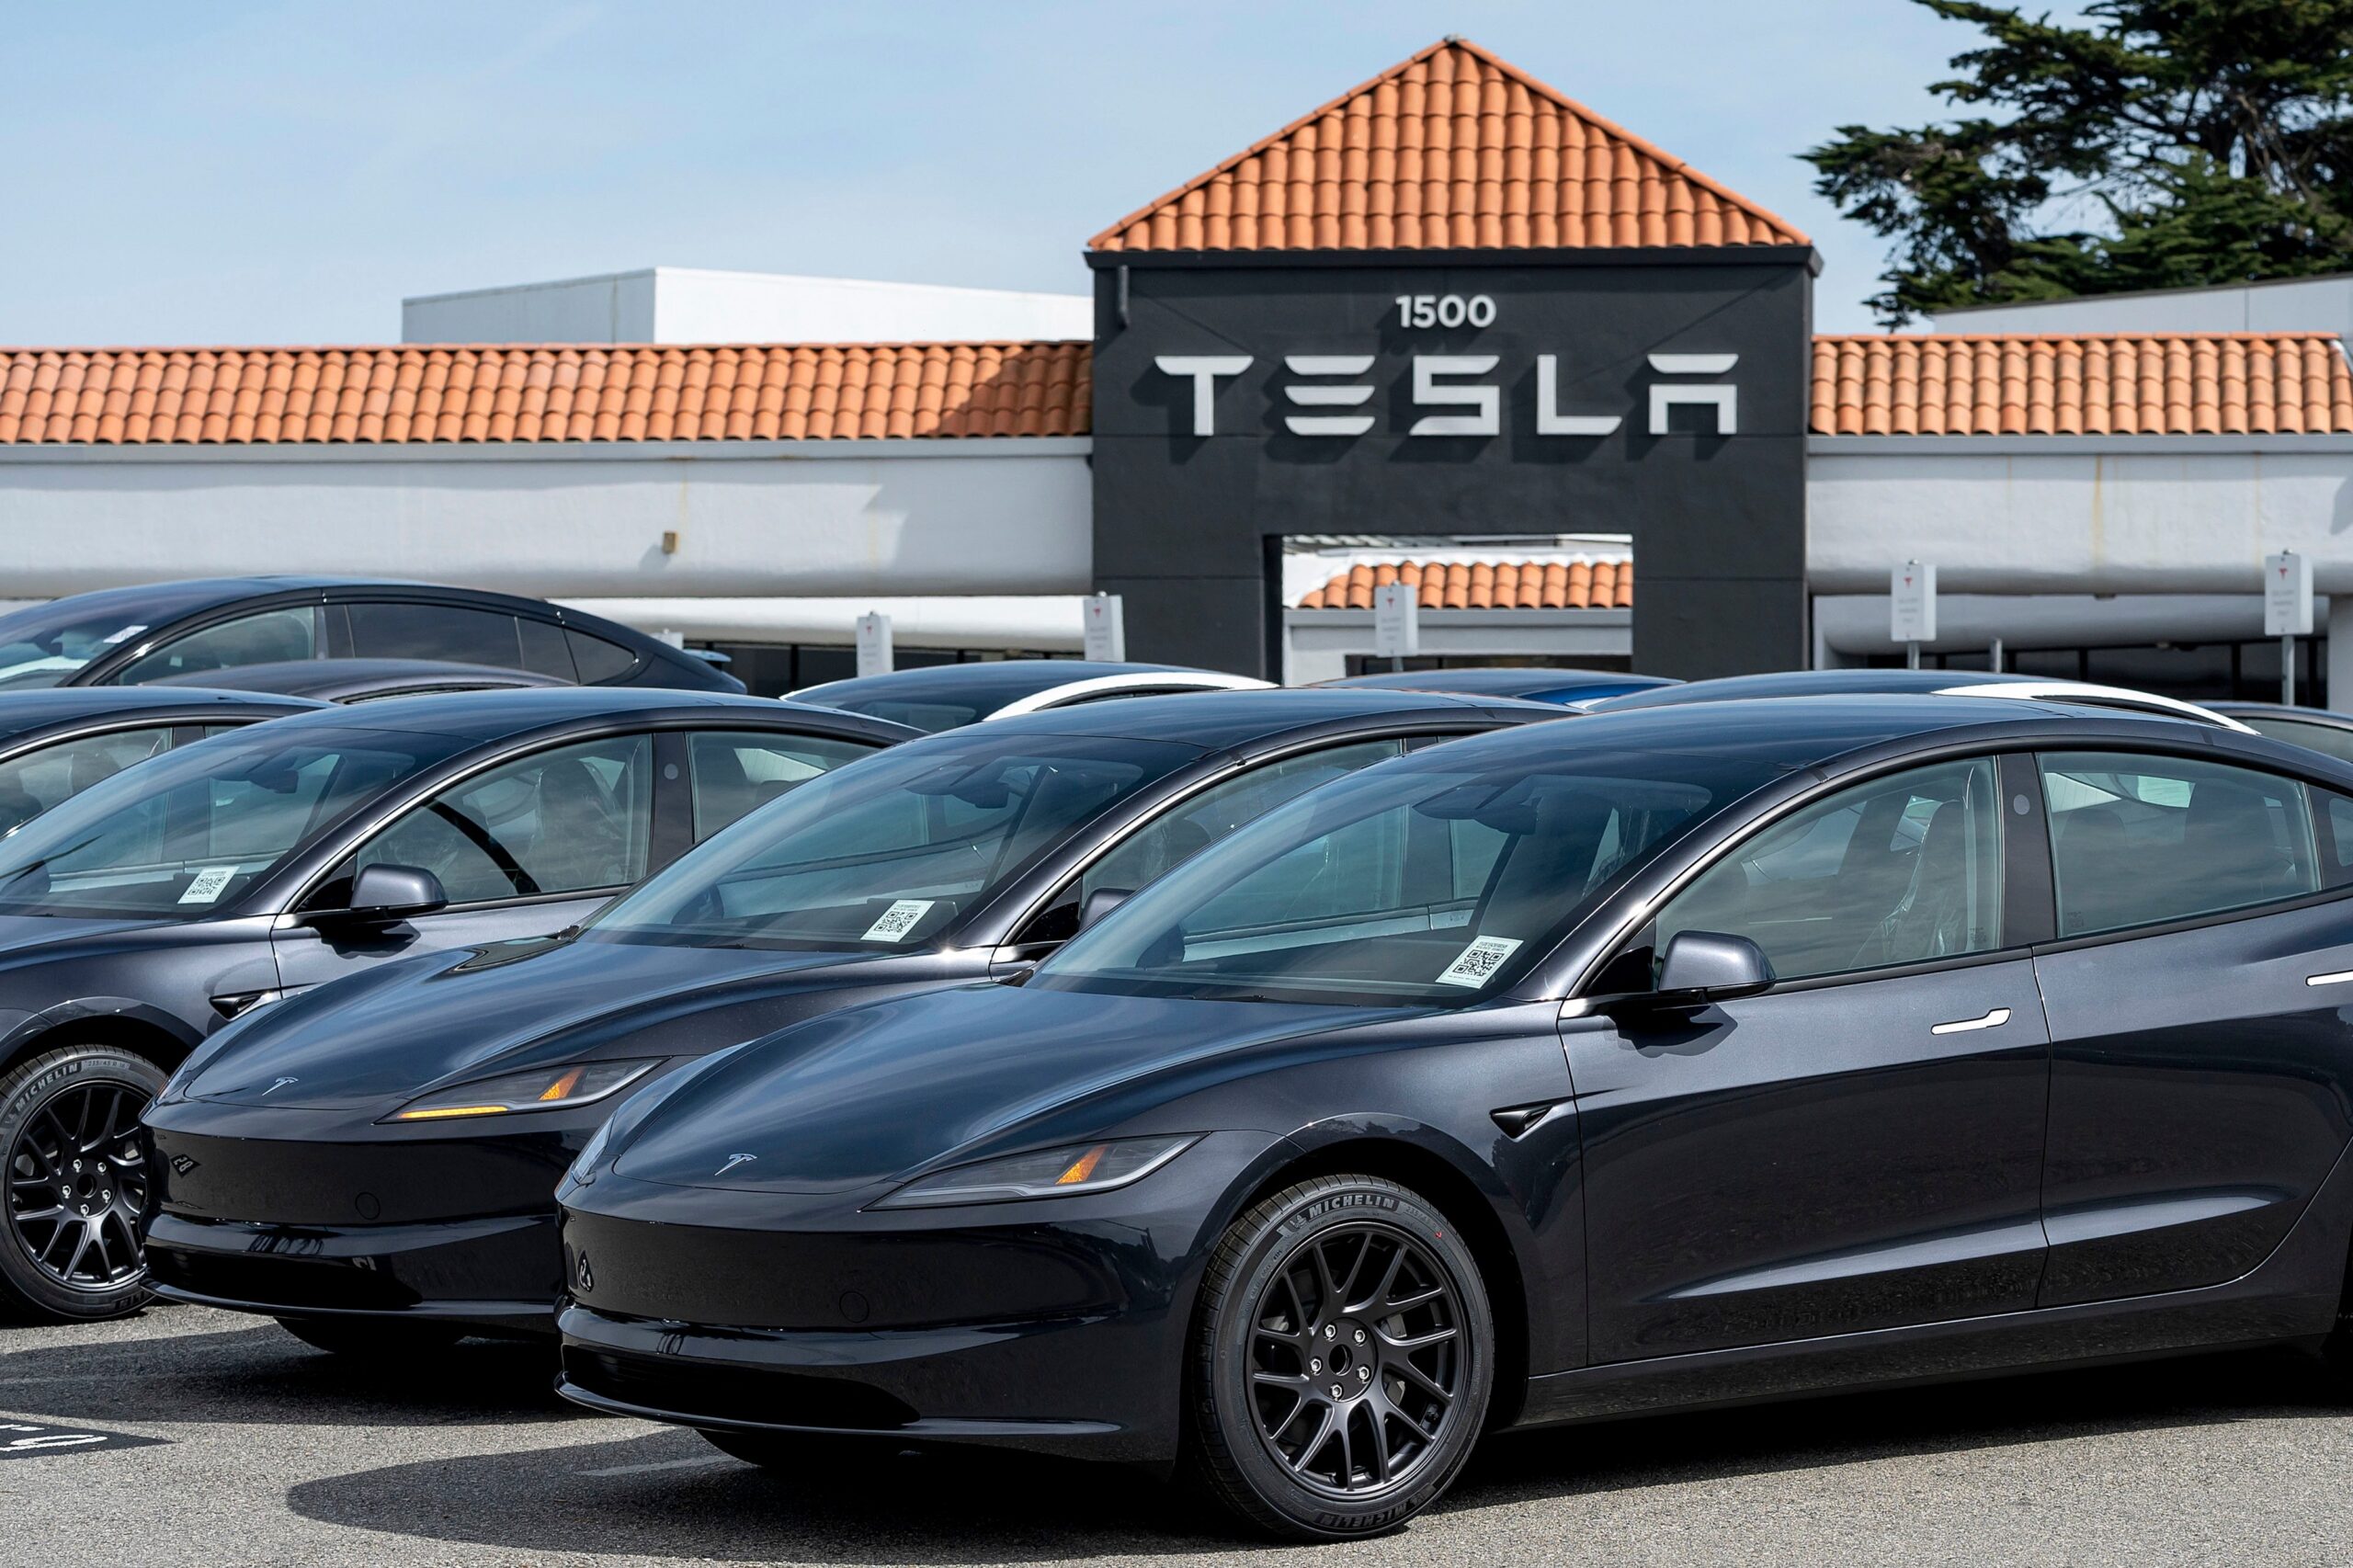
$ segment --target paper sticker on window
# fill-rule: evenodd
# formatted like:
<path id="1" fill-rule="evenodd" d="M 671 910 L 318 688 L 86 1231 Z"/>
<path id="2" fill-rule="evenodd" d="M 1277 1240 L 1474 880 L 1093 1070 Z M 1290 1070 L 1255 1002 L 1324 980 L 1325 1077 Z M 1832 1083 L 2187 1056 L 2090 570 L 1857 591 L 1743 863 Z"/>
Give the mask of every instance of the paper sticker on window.
<path id="1" fill-rule="evenodd" d="M 209 903 L 215 901 L 236 873 L 235 866 L 204 868 L 198 871 L 178 899 L 179 903 Z"/>
<path id="2" fill-rule="evenodd" d="M 146 623 L 126 626 L 102 640 L 103 645 L 113 645 L 118 644 L 146 631 Z"/>
<path id="3" fill-rule="evenodd" d="M 1438 983 L 1471 987 L 1483 985 L 1522 944 L 1520 939 L 1483 936 L 1473 939 L 1438 978 Z"/>
<path id="4" fill-rule="evenodd" d="M 896 942 L 904 940 L 934 905 L 934 900 L 903 899 L 892 903 L 863 934 L 862 940 Z"/>

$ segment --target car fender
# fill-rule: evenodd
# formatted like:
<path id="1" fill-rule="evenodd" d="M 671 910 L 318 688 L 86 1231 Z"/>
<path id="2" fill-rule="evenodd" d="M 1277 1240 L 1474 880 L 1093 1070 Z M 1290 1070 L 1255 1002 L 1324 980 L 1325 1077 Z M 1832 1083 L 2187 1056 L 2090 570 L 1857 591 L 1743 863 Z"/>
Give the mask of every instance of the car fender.
<path id="1" fill-rule="evenodd" d="M 169 1053 L 176 1061 L 200 1042 L 202 1036 L 176 1015 L 137 998 L 102 995 L 74 998 L 32 1013 L 0 1011 L 0 1062 L 13 1061 L 61 1028 L 95 1020 L 123 1019 L 140 1026 L 143 1034 L 166 1036 L 176 1049 Z M 173 1064 L 168 1060 L 158 1064 L 167 1067 Z"/>

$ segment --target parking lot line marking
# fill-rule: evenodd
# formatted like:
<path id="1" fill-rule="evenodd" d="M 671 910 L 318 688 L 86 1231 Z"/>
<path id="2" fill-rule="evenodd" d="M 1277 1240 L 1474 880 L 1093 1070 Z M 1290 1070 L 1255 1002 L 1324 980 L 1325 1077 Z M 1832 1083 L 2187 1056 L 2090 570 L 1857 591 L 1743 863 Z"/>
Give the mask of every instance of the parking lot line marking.
<path id="1" fill-rule="evenodd" d="M 588 1477 L 610 1477 L 656 1471 L 704 1467 L 733 1462 L 726 1455 L 714 1455 L 656 1462 L 650 1462 L 585 1470 L 574 1473 Z"/>

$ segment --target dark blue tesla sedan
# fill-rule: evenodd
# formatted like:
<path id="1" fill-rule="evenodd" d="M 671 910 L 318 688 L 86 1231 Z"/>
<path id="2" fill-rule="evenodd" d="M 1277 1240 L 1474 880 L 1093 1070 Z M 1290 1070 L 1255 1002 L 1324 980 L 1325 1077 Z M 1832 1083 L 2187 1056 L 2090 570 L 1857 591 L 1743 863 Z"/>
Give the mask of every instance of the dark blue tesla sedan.
<path id="1" fill-rule="evenodd" d="M 1304 796 L 1203 851 L 1085 930 L 1019 984 L 984 983 L 835 1013 L 710 1058 L 621 1108 L 561 1189 L 568 1279 L 563 1389 L 579 1403 L 698 1427 L 727 1452 L 779 1467 L 864 1442 L 996 1444 L 1180 1467 L 1246 1521 L 1291 1538 L 1340 1539 L 1394 1528 L 1443 1494 L 1483 1430 L 2265 1341 L 2307 1345 L 2341 1368 L 2353 1181 L 2353 767 L 2237 731 L 2029 701 L 1894 696 L 1689 704 L 1509 730 L 1375 766 Z"/>

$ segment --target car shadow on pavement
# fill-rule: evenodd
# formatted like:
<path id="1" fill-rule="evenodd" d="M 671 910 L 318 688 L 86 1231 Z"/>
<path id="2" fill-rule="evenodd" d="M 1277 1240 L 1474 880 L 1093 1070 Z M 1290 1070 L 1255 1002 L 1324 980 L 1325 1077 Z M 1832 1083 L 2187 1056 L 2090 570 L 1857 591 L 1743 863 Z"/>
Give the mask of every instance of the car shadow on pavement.
<path id="1" fill-rule="evenodd" d="M 726 1458 L 688 1430 L 670 1429 L 618 1440 L 400 1465 L 299 1484 L 288 1492 L 289 1507 L 310 1519 L 414 1538 L 553 1554 L 635 1555 L 733 1562 L 996 1563 L 1131 1554 L 1178 1554 L 1230 1549 L 1240 1539 L 1196 1503 L 1132 1471 L 1068 1460 L 972 1450 L 861 1458 L 854 1469 L 801 1477 L 777 1474 Z"/>
<path id="2" fill-rule="evenodd" d="M 289 1491 L 289 1506 L 313 1520 L 421 1539 L 550 1553 L 672 1556 L 729 1562 L 967 1563 L 1223 1551 L 1252 1544 L 1199 1500 L 1126 1471 L 1017 1455 L 972 1451 L 900 1455 L 834 1476 L 780 1477 L 727 1459 L 688 1432 L 675 1430 L 606 1441 L 393 1466 L 304 1483 Z M 2344 1413 L 2321 1398 L 2311 1360 L 2290 1352 L 2255 1353 L 1660 1416 L 1510 1437 L 1486 1443 L 1431 1524 L 1443 1528 L 1443 1515 L 1598 1493 L 2153 1429 Z"/>
<path id="3" fill-rule="evenodd" d="M 0 1411 L 79 1422 L 363 1424 L 391 1426 L 522 1423 L 590 1417 L 552 1394 L 556 1360 L 549 1347 L 470 1340 L 425 1358 L 365 1358 L 325 1354 L 302 1344 L 272 1324 L 244 1329 L 12 1349 L 0 1338 Z"/>

